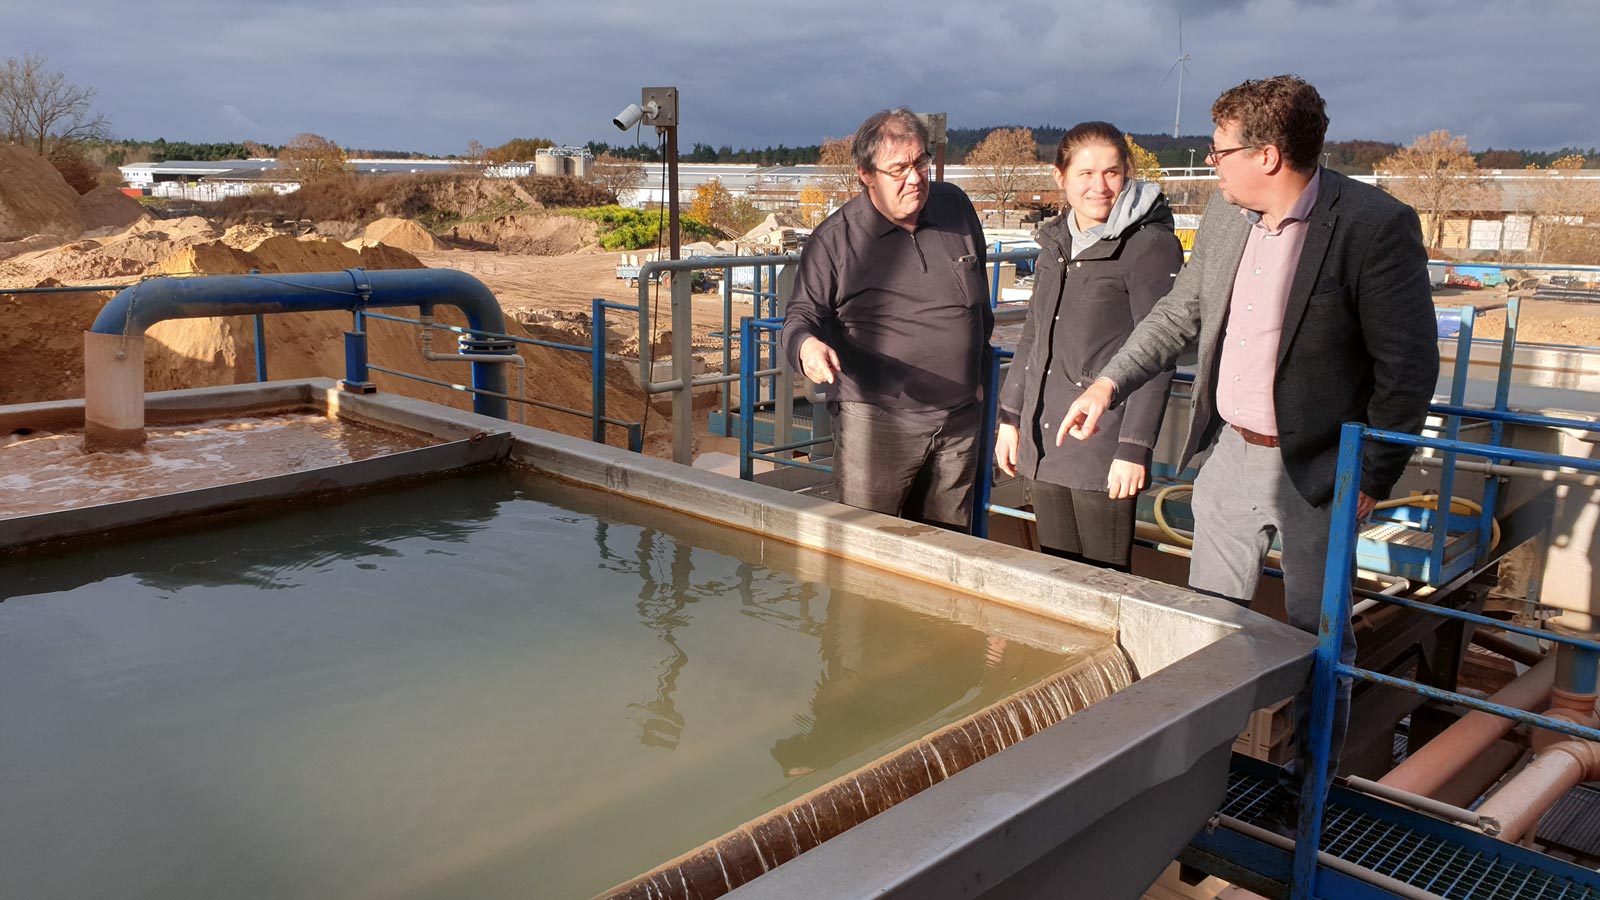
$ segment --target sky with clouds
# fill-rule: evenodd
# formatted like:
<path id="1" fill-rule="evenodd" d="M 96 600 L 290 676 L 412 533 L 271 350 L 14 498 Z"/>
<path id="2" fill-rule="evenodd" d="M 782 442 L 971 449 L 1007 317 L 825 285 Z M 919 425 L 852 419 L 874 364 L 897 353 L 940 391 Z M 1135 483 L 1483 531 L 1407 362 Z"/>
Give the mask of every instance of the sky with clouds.
<path id="1" fill-rule="evenodd" d="M 547 137 L 563 143 L 621 142 L 609 119 L 646 85 L 677 85 L 682 98 L 681 145 L 794 146 L 849 133 L 866 114 L 892 104 L 948 114 L 951 126 L 1071 124 L 1084 119 L 1109 119 L 1130 132 L 1171 132 L 1178 95 L 1177 73 L 1165 77 L 1178 54 L 1179 14 L 1188 66 L 1181 105 L 1184 134 L 1210 134 L 1209 105 L 1221 91 L 1245 79 L 1293 71 L 1315 84 L 1327 99 L 1333 139 L 1409 140 L 1438 127 L 1467 136 L 1472 149 L 1600 146 L 1600 66 L 1593 43 L 1600 30 L 1600 2 L 1588 0 L 1082 0 L 916 3 L 901 0 L 744 3 L 628 0 L 354 4 L 338 0 L 148 0 L 135 4 L 105 0 L 0 0 L 0 58 L 38 53 L 75 82 L 93 88 L 117 138 L 281 143 L 307 130 L 352 147 L 459 153 L 474 139 L 492 147 L 513 137 Z"/>

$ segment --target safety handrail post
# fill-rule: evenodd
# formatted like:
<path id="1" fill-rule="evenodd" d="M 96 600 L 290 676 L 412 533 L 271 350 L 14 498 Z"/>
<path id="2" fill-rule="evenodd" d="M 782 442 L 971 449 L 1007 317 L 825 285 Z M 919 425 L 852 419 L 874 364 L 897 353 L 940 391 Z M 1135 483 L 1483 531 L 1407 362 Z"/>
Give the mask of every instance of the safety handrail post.
<path id="1" fill-rule="evenodd" d="M 606 401 L 606 300 L 596 296 L 592 299 L 591 320 L 591 363 L 592 393 L 591 404 L 592 416 L 591 437 L 594 442 L 604 443 L 606 436 L 604 420 Z"/>
<path id="2" fill-rule="evenodd" d="M 1325 563 L 1322 610 L 1312 676 L 1312 706 L 1309 723 L 1310 758 L 1302 779 L 1294 859 L 1293 900 L 1311 900 L 1316 897 L 1318 858 L 1326 795 L 1328 790 L 1334 712 L 1345 623 L 1349 617 L 1357 523 L 1357 507 L 1362 466 L 1361 451 L 1365 426 L 1357 422 L 1342 425 L 1330 533 L 1330 541 Z"/>
<path id="3" fill-rule="evenodd" d="M 721 291 L 723 307 L 722 372 L 728 373 L 732 366 L 732 353 L 733 337 L 731 333 L 733 294 L 733 266 L 722 267 Z M 719 407 L 721 415 L 721 436 L 725 438 L 730 437 L 730 400 L 731 390 L 729 384 L 721 384 L 719 388 Z M 741 361 L 746 348 L 741 344 Z"/>
<path id="4" fill-rule="evenodd" d="M 971 514 L 970 533 L 978 537 L 987 538 L 993 485 L 993 476 L 1001 367 L 1005 359 L 1011 358 L 1013 353 L 991 344 L 991 352 L 985 385 L 981 425 L 978 440 L 977 469 L 975 477 L 975 492 Z"/>
<path id="5" fill-rule="evenodd" d="M 740 335 L 740 365 L 739 404 L 740 414 L 739 455 L 740 479 L 747 481 L 753 480 L 753 442 L 755 402 L 755 380 L 754 373 L 756 365 L 754 317 L 746 316 L 741 318 Z"/>

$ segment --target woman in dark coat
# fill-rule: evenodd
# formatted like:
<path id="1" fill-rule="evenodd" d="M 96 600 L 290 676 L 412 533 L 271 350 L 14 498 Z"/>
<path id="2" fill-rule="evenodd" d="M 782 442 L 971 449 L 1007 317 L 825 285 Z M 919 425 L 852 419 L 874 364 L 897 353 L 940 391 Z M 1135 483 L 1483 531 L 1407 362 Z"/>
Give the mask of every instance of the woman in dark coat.
<path id="1" fill-rule="evenodd" d="M 1023 475 L 1037 517 L 1040 545 L 1046 553 L 1126 571 L 1129 565 L 1137 496 L 1147 483 L 1151 457 L 1166 406 L 1170 373 L 1149 381 L 1103 417 L 1099 433 L 1087 441 L 1054 442 L 1061 416 L 1127 339 L 1134 327 L 1170 289 L 1183 260 L 1170 209 L 1158 185 L 1136 180 L 1131 151 L 1121 131 L 1106 122 L 1085 122 L 1067 131 L 1058 149 L 1054 174 L 1065 208 L 1063 214 L 1042 225 L 1036 238 L 1041 246 L 1025 328 L 999 399 L 1000 422 L 996 439 L 996 464 L 1008 475 Z"/>

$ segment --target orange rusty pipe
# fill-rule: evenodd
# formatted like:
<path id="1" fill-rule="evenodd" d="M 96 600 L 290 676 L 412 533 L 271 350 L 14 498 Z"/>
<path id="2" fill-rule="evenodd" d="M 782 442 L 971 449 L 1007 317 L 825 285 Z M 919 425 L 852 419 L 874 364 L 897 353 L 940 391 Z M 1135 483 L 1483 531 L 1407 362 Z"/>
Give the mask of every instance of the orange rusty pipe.
<path id="1" fill-rule="evenodd" d="M 1380 779 L 1379 783 L 1423 796 L 1432 796 L 1474 759 L 1510 731 L 1515 724 L 1512 720 L 1488 713 L 1473 710 L 1413 753 L 1403 762 Z M 1489 698 L 1490 702 L 1522 710 L 1531 710 L 1543 705 L 1552 690 L 1556 666 L 1556 655 L 1552 654 Z"/>
<path id="2" fill-rule="evenodd" d="M 1495 836 L 1504 841 L 1517 842 L 1536 826 L 1540 819 L 1562 796 L 1582 782 L 1600 777 L 1600 749 L 1588 741 L 1566 740 L 1549 746 L 1526 767 L 1486 800 L 1477 811 L 1482 819 L 1493 820 L 1500 827 Z"/>

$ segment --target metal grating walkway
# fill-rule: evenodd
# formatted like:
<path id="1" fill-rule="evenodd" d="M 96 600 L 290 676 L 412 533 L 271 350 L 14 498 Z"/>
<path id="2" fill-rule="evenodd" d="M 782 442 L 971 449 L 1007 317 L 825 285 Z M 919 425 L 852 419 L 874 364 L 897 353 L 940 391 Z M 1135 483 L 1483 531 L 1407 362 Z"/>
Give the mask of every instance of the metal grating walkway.
<path id="1" fill-rule="evenodd" d="M 1600 891 L 1564 875 L 1472 848 L 1468 842 L 1441 837 L 1343 805 L 1330 796 L 1321 847 L 1324 852 L 1450 900 L 1578 900 L 1582 898 L 1600 898 Z M 1272 793 L 1280 789 L 1273 782 L 1234 769 L 1231 773 L 1225 804 L 1219 812 L 1254 824 Z"/>

